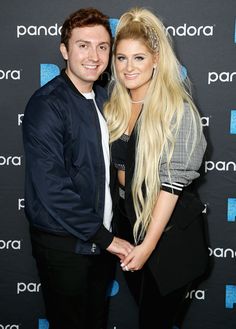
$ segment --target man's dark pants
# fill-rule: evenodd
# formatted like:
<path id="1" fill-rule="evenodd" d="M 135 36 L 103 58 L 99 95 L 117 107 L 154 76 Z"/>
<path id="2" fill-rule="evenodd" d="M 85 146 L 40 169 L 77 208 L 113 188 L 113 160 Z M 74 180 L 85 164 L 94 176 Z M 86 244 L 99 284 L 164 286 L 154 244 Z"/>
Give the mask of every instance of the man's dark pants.
<path id="1" fill-rule="evenodd" d="M 72 252 L 53 249 L 42 246 L 33 240 L 32 242 L 33 255 L 36 260 L 46 311 L 46 315 L 50 325 L 50 329 L 106 329 L 106 324 L 108 300 L 107 294 L 109 283 L 111 283 L 114 267 L 114 256 L 105 251 L 98 255 L 82 255 Z"/>

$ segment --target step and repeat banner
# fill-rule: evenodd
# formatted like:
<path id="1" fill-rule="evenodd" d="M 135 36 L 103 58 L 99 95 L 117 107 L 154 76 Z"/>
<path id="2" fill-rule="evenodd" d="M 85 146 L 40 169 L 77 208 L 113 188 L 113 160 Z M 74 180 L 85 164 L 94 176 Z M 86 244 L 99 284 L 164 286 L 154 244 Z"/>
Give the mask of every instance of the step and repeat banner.
<path id="1" fill-rule="evenodd" d="M 0 37 L 1 41 L 0 60 L 0 288 L 0 329 L 49 329 L 45 316 L 40 284 L 31 250 L 27 221 L 24 214 L 24 155 L 22 141 L 22 121 L 26 103 L 34 91 L 58 74 L 64 63 L 59 52 L 60 28 L 65 18 L 72 12 L 82 7 L 94 6 L 109 15 L 113 30 L 121 13 L 134 6 L 144 6 L 154 11 L 163 21 L 173 40 L 175 50 L 183 68 L 183 74 L 188 75 L 192 82 L 192 91 L 201 115 L 203 128 L 208 142 L 208 149 L 201 170 L 202 175 L 198 182 L 199 194 L 206 207 L 206 218 L 209 234 L 209 253 L 211 261 L 211 267 L 207 276 L 193 289 L 186 294 L 184 316 L 177 320 L 174 329 L 236 329 L 236 323 L 236 0 L 147 0 L 143 1 L 91 0 L 40 0 L 0 0 Z M 129 293 L 121 272 L 118 268 L 115 280 L 111 283 L 110 296 L 110 307 L 108 329 L 138 329 L 137 320 L 137 309 Z M 109 72 L 102 77 L 104 84 L 109 78 Z"/>

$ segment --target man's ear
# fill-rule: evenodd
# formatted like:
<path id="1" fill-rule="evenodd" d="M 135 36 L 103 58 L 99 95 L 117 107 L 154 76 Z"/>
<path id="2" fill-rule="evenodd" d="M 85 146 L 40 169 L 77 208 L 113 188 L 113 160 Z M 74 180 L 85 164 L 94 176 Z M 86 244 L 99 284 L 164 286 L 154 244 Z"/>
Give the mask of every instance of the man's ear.
<path id="1" fill-rule="evenodd" d="M 64 60 L 68 60 L 68 54 L 67 49 L 64 43 L 61 43 L 60 46 L 60 51 L 64 59 Z"/>

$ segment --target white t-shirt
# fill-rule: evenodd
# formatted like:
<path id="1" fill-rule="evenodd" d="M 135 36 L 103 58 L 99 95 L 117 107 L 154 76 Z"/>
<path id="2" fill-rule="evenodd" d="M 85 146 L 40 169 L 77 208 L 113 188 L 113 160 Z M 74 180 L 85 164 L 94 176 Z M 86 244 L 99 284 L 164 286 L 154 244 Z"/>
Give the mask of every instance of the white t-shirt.
<path id="1" fill-rule="evenodd" d="M 93 101 L 98 115 L 101 132 L 102 144 L 103 154 L 105 165 L 105 202 L 104 206 L 103 225 L 110 231 L 111 231 L 112 209 L 112 201 L 110 191 L 110 158 L 109 139 L 109 135 L 108 128 L 106 122 L 97 105 L 95 99 L 95 94 L 93 90 L 91 92 L 87 93 L 82 93 L 85 98 L 88 99 L 92 99 Z"/>

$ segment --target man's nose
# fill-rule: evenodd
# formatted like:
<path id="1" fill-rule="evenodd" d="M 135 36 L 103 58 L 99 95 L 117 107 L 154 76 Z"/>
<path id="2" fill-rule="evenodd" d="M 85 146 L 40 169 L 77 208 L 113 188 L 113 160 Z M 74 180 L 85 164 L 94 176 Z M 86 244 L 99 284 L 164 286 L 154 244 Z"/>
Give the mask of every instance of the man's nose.
<path id="1" fill-rule="evenodd" d="M 91 47 L 89 50 L 89 54 L 88 55 L 90 56 L 88 56 L 90 60 L 97 61 L 99 58 L 98 53 L 96 48 Z"/>

